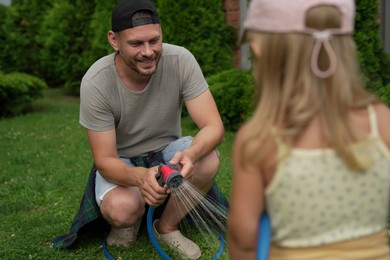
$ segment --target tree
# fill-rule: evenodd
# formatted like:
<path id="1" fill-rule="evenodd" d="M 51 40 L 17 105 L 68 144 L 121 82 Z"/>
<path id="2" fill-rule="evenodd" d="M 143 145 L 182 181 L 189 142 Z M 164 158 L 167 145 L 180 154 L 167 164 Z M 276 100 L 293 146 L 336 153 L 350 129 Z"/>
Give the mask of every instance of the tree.
<path id="1" fill-rule="evenodd" d="M 89 29 L 89 24 L 94 11 L 95 5 L 95 1 L 73 0 L 56 1 L 51 9 L 46 14 L 43 18 L 40 35 L 37 41 L 42 45 L 39 62 L 45 65 L 42 73 L 50 86 L 59 86 L 63 85 L 70 90 L 78 89 L 80 81 L 86 70 L 84 55 L 90 47 L 89 39 L 92 33 Z"/>
<path id="2" fill-rule="evenodd" d="M 186 47 L 194 54 L 206 76 L 229 69 L 233 67 L 232 46 L 235 42 L 235 38 L 232 28 L 226 24 L 221 1 L 199 0 L 195 1 L 179 0 L 160 0 L 158 3 L 158 9 L 163 30 L 164 42 L 172 43 Z"/>
<path id="3" fill-rule="evenodd" d="M 354 37 L 356 41 L 360 57 L 360 60 L 362 67 L 367 79 L 367 87 L 371 90 L 378 91 L 382 88 L 389 87 L 390 81 L 390 59 L 389 55 L 385 53 L 382 40 L 380 36 L 380 29 L 378 21 L 378 2 L 370 0 L 360 0 L 356 2 L 356 9 L 355 32 Z"/>
<path id="4" fill-rule="evenodd" d="M 91 33 L 89 40 L 89 50 L 85 54 L 84 65 L 89 66 L 97 59 L 114 51 L 109 44 L 107 38 L 107 34 L 111 27 L 111 12 L 117 1 L 118 0 L 96 0 L 95 8 L 89 24 L 89 29 Z"/>
<path id="5" fill-rule="evenodd" d="M 4 71 L 20 71 L 31 74 L 39 74 L 38 72 L 39 64 L 37 64 L 38 57 L 41 46 L 37 43 L 36 38 L 39 35 L 42 18 L 46 12 L 51 6 L 51 0 L 13 0 L 12 5 L 7 8 L 5 17 L 2 17 L 1 30 L 2 34 L 2 38 L 0 38 L 2 48 L 1 57 L 1 66 Z"/>

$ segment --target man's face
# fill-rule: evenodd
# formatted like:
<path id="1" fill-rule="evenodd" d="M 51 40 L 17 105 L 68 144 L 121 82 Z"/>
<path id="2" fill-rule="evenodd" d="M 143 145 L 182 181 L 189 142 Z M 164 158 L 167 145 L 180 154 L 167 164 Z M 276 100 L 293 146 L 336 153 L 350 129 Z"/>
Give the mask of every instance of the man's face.
<path id="1" fill-rule="evenodd" d="M 126 65 L 141 76 L 150 76 L 156 71 L 157 65 L 162 53 L 162 32 L 159 24 L 148 24 L 124 30 L 117 34 L 118 46 L 119 55 Z"/>

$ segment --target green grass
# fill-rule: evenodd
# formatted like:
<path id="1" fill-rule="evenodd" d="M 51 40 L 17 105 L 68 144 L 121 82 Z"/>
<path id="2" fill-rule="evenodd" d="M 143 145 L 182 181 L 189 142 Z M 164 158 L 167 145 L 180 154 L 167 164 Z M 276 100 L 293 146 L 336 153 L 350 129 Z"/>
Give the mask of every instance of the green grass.
<path id="1" fill-rule="evenodd" d="M 81 241 L 73 250 L 61 250 L 50 248 L 49 243 L 53 237 L 67 233 L 73 218 L 78 209 L 93 159 L 90 151 L 85 129 L 78 122 L 79 102 L 78 98 L 66 96 L 59 90 L 48 90 L 43 98 L 35 103 L 33 112 L 16 118 L 0 120 L 0 217 L 1 221 L 0 236 L 0 259 L 105 259 L 100 247 L 101 237 L 90 235 L 82 236 Z M 111 254 L 117 259 L 160 259 L 149 240 L 144 229 L 135 245 L 128 249 L 117 247 L 109 247 Z M 226 133 L 225 141 L 219 148 L 222 158 L 222 163 L 217 179 L 218 184 L 225 195 L 229 196 L 231 184 L 230 156 L 233 133 Z M 194 125 L 188 120 L 184 120 L 183 134 L 193 134 L 195 130 Z M 202 259 L 211 259 L 215 252 L 209 252 L 205 251 Z"/>
<path id="2" fill-rule="evenodd" d="M 1 221 L 0 236 L 0 259 L 105 259 L 100 247 L 101 237 L 92 234 L 83 236 L 75 248 L 70 250 L 59 250 L 50 248 L 49 241 L 55 236 L 67 233 L 74 215 L 78 209 L 92 162 L 92 157 L 90 151 L 85 129 L 79 125 L 78 120 L 79 102 L 78 98 L 66 96 L 59 90 L 48 90 L 45 94 L 45 98 L 35 103 L 35 111 L 26 115 L 10 119 L 0 119 L 0 217 Z M 109 247 L 111 254 L 117 259 L 160 259 L 150 242 L 145 230 L 143 230 L 134 246 L 128 249 L 117 247 Z M 220 170 L 217 176 L 217 183 L 225 195 L 229 197 L 231 184 L 231 165 L 230 158 L 233 133 L 227 131 L 224 143 L 219 147 L 222 161 Z M 208 242 L 194 232 L 193 236 L 202 248 L 203 254 L 202 259 L 211 259 L 215 252 L 206 249 Z M 184 119 L 183 134 L 194 134 L 195 128 L 191 121 Z M 219 259 L 227 259 L 226 253 Z"/>

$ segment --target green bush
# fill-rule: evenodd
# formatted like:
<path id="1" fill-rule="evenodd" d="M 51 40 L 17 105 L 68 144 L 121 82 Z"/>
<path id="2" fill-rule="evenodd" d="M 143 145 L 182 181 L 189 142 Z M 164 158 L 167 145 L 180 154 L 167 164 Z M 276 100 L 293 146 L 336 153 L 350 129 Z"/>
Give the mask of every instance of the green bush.
<path id="1" fill-rule="evenodd" d="M 44 74 L 46 82 L 52 87 L 65 86 L 68 90 L 78 92 L 81 79 L 90 64 L 86 64 L 85 59 L 85 53 L 90 47 L 89 39 L 92 33 L 88 27 L 95 7 L 93 1 L 74 0 L 72 1 L 64 1 L 54 2 L 53 7 L 47 12 L 43 18 L 40 33 L 36 40 L 43 46 L 40 52 L 40 62 L 46 65 Z M 77 89 L 72 89 L 77 85 Z"/>
<path id="2" fill-rule="evenodd" d="M 12 0 L 12 4 L 6 8 L 6 11 L 3 17 L 3 10 L 0 16 L 0 25 L 2 34 L 0 37 L 1 52 L 0 53 L 0 66 L 4 72 L 20 71 L 29 74 L 36 75 L 43 78 L 41 73 L 40 75 L 40 68 L 47 66 L 39 61 L 39 54 L 42 47 L 36 40 L 36 36 L 41 34 L 40 30 L 42 18 L 50 7 L 53 0 Z"/>
<path id="3" fill-rule="evenodd" d="M 84 63 L 86 70 L 85 68 L 85 72 L 89 66 L 98 59 L 114 51 L 110 45 L 107 39 L 107 33 L 111 28 L 111 12 L 114 6 L 117 2 L 117 0 L 95 0 L 96 4 L 95 9 L 90 21 L 88 30 L 91 32 L 91 36 L 89 40 L 89 48 L 83 55 L 85 59 Z"/>
<path id="4" fill-rule="evenodd" d="M 0 73 L 0 117 L 10 117 L 22 114 L 22 113 L 27 111 L 31 106 L 32 102 L 37 98 L 42 96 L 42 90 L 48 87 L 45 82 L 37 77 L 22 73 L 18 72 L 14 72 L 12 73 Z"/>
<path id="5" fill-rule="evenodd" d="M 80 39 L 83 39 L 82 48 L 79 47 L 80 53 L 74 75 L 72 80 L 66 80 L 64 85 L 67 90 L 74 94 L 79 94 L 80 84 L 81 79 L 87 70 L 95 61 L 104 56 L 113 52 L 114 51 L 107 40 L 107 33 L 111 28 L 111 14 L 113 7 L 117 4 L 118 0 L 94 0 L 94 5 L 88 4 L 84 0 L 80 0 L 80 5 L 83 5 L 83 10 L 91 18 L 84 21 L 87 28 Z M 84 24 L 84 22 L 80 22 L 78 23 Z M 77 42 L 76 45 L 80 45 Z"/>
<path id="6" fill-rule="evenodd" d="M 6 42 L 6 29 L 2 25 L 5 23 L 8 11 L 8 8 L 5 6 L 0 4 L 0 46 L 5 46 Z M 3 70 L 4 70 L 5 65 L 4 54 L 5 54 L 3 50 L 1 53 L 0 51 L 0 71 Z"/>
<path id="7" fill-rule="evenodd" d="M 232 47 L 236 40 L 232 28 L 226 24 L 222 5 L 222 1 L 199 0 L 195 1 L 181 0 L 159 0 L 157 4 L 164 35 L 164 42 L 180 45 L 185 47 L 191 51 L 196 58 L 202 69 L 206 77 L 229 69 L 234 68 L 232 52 Z"/>
<path id="8" fill-rule="evenodd" d="M 95 60 L 112 51 L 107 41 L 106 34 L 110 26 L 111 9 L 118 0 L 96 0 L 92 1 L 78 0 L 13 0 L 11 6 L 7 7 L 0 6 L 0 44 L 2 48 L 0 55 L 0 67 L 4 72 L 18 71 L 38 76 L 43 79 L 52 87 L 64 86 L 77 93 L 80 80 L 88 68 Z M 235 34 L 232 28 L 226 24 L 223 10 L 222 1 L 212 0 L 200 0 L 196 1 L 180 0 L 153 0 L 157 6 L 161 19 L 165 42 L 181 45 L 189 49 L 197 59 L 206 77 L 233 68 L 232 46 L 235 42 Z M 357 5 L 355 38 L 357 43 L 363 70 L 367 77 L 367 85 L 370 90 L 382 93 L 387 90 L 379 90 L 390 83 L 390 56 L 384 52 L 379 31 L 379 25 L 377 21 L 378 11 L 378 1 L 366 0 L 358 0 Z"/>
<path id="9" fill-rule="evenodd" d="M 356 2 L 356 8 L 355 31 L 354 38 L 358 47 L 360 61 L 362 65 L 362 69 L 367 78 L 367 88 L 372 91 L 378 92 L 387 85 L 390 84 L 390 54 L 385 53 L 382 40 L 380 36 L 380 26 L 377 21 L 378 13 L 378 1 L 368 0 L 360 0 Z"/>
<path id="10" fill-rule="evenodd" d="M 381 89 L 378 89 L 377 93 L 380 99 L 389 106 L 390 106 L 390 84 L 389 84 L 385 86 L 380 88 Z"/>
<path id="11" fill-rule="evenodd" d="M 236 131 L 245 120 L 249 118 L 253 109 L 253 104 L 254 84 L 253 77 L 250 71 L 246 71 L 235 69 L 227 70 L 209 77 L 207 79 L 210 86 L 210 89 L 213 95 L 217 105 L 226 130 Z"/>

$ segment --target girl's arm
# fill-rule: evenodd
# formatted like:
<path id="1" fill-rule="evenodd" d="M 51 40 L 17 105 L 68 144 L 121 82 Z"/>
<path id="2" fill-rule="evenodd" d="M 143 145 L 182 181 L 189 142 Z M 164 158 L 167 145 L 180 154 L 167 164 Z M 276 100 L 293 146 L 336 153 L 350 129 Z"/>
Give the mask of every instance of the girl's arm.
<path id="1" fill-rule="evenodd" d="M 238 131 L 233 146 L 233 180 L 231 198 L 229 207 L 228 228 L 228 236 L 227 236 L 230 258 L 239 260 L 244 259 L 255 259 L 257 250 L 257 237 L 259 229 L 258 225 L 261 214 L 264 208 L 264 186 L 262 174 L 258 162 L 254 162 L 250 165 L 240 165 L 239 160 L 241 154 L 242 138 L 245 134 L 245 126 Z"/>

